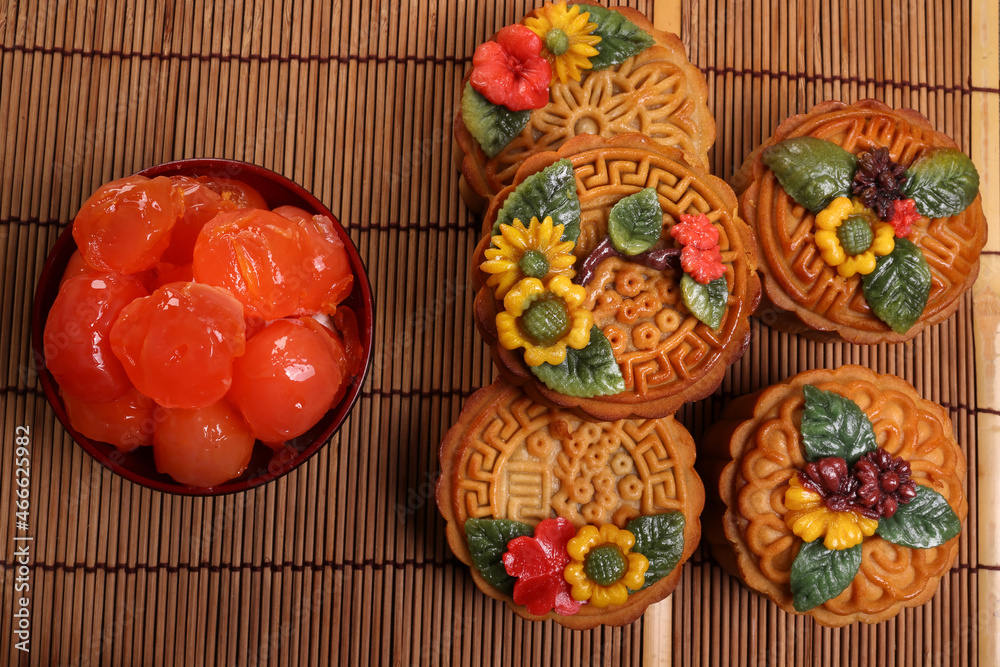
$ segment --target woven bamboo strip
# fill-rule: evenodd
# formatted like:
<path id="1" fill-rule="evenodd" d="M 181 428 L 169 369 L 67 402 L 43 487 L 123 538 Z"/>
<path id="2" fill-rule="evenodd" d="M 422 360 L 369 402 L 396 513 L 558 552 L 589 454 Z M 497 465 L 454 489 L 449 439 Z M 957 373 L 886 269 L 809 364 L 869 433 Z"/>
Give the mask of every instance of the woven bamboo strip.
<path id="1" fill-rule="evenodd" d="M 978 406 L 990 410 L 978 414 L 978 439 L 981 445 L 977 450 L 978 466 L 978 565 L 995 567 L 1000 565 L 1000 555 L 996 535 L 1000 489 L 995 472 L 1000 468 L 996 445 L 1000 440 L 1000 419 L 991 412 L 1000 407 L 1000 394 L 997 376 L 997 347 L 1000 342 L 1000 259 L 995 253 L 1000 247 L 1000 239 L 993 232 L 986 248 L 993 253 L 983 257 L 980 276 L 973 289 L 976 362 L 976 398 Z M 996 181 L 1000 168 L 1000 95 L 996 94 L 1000 79 L 998 34 L 989 27 L 1000 21 L 996 3 L 977 2 L 972 5 L 971 83 L 975 88 L 994 88 L 993 92 L 974 91 L 970 99 L 972 118 L 971 155 L 981 175 L 981 189 L 988 218 L 994 222 L 1000 219 L 1000 189 Z M 1000 572 L 981 569 L 978 575 L 978 592 L 979 614 L 969 621 L 975 625 L 979 639 L 978 656 L 982 665 L 999 665 L 1000 659 Z"/>

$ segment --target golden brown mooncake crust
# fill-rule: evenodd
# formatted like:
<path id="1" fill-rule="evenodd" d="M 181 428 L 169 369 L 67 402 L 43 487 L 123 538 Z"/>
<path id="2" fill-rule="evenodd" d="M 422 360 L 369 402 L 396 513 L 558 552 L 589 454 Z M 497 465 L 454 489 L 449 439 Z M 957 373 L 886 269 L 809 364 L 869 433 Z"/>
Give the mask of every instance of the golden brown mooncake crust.
<path id="1" fill-rule="evenodd" d="M 622 625 L 636 620 L 649 605 L 668 596 L 679 582 L 682 565 L 693 553 L 701 537 L 700 515 L 704 505 L 704 488 L 694 468 L 695 445 L 688 431 L 671 417 L 643 421 L 589 422 L 573 413 L 533 402 L 522 390 L 501 380 L 476 392 L 466 403 L 456 424 L 447 432 L 440 448 L 441 475 L 437 490 L 437 504 L 447 523 L 446 533 L 451 549 L 462 562 L 470 566 L 476 585 L 488 596 L 505 601 L 516 614 L 530 620 L 551 619 L 572 629 L 586 629 L 601 625 Z M 549 517 L 564 517 L 578 528 L 587 524 L 613 523 L 620 528 L 636 516 L 657 514 L 669 511 L 681 511 L 685 518 L 683 554 L 673 572 L 644 590 L 630 595 L 623 606 L 601 609 L 585 604 L 575 616 L 535 616 L 484 580 L 473 566 L 464 531 L 465 519 L 489 517 L 517 520 L 534 525 Z"/>
<path id="2" fill-rule="evenodd" d="M 910 463 L 914 481 L 940 492 L 963 522 L 969 511 L 964 490 L 966 459 L 954 437 L 948 413 L 940 406 L 922 399 L 910 384 L 893 375 L 880 375 L 860 366 L 845 366 L 835 371 L 823 370 L 808 371 L 728 405 L 722 419 L 705 435 L 701 452 L 707 459 L 713 498 L 708 505 L 705 534 L 719 563 L 751 588 L 773 600 L 782 609 L 794 613 L 789 580 L 791 565 L 802 543 L 784 523 L 784 495 L 789 479 L 805 465 L 800 432 L 804 385 L 808 384 L 843 395 L 856 402 L 872 421 L 878 446 Z M 864 539 L 860 572 L 841 595 L 807 612 L 823 625 L 842 626 L 857 621 L 877 623 L 897 615 L 902 608 L 921 605 L 933 597 L 941 577 L 951 568 L 960 546 L 958 537 L 930 550 L 901 547 L 875 536 Z"/>
<path id="3" fill-rule="evenodd" d="M 595 419 L 654 418 L 674 413 L 683 403 L 703 398 L 719 387 L 727 366 L 741 357 L 749 342 L 749 314 L 755 309 L 760 293 L 755 247 L 747 225 L 736 215 L 736 198 L 725 182 L 687 164 L 679 150 L 664 147 L 641 135 L 621 135 L 609 141 L 589 134 L 570 139 L 557 152 L 539 153 L 526 160 L 513 182 L 493 199 L 484 221 L 484 231 L 473 260 L 473 286 L 478 290 L 474 311 L 477 326 L 491 348 L 493 359 L 505 380 L 522 386 L 537 401 L 572 409 Z M 618 395 L 580 398 L 555 393 L 534 377 L 519 350 L 509 351 L 498 345 L 495 318 L 501 306 L 479 268 L 490 242 L 490 231 L 506 198 L 525 178 L 566 157 L 573 163 L 581 206 L 581 231 L 574 253 L 580 263 L 607 233 L 607 216 L 617 200 L 651 186 L 667 201 L 666 211 L 675 221 L 680 213 L 705 213 L 720 229 L 720 245 L 730 297 L 724 320 L 716 333 L 695 318 L 680 300 L 679 276 L 673 270 L 658 272 L 620 258 L 607 259 L 598 266 L 595 277 L 587 284 L 587 306 L 594 309 L 595 323 L 610 341 L 626 382 L 626 391 Z"/>
<path id="4" fill-rule="evenodd" d="M 894 343 L 910 340 L 927 327 L 949 318 L 958 307 L 959 297 L 973 285 L 979 270 L 979 256 L 988 235 L 980 194 L 962 214 L 932 220 L 920 218 L 909 238 L 921 248 L 930 266 L 932 283 L 928 302 L 920 319 L 904 334 L 896 333 L 874 315 L 863 297 L 860 275 L 845 279 L 823 261 L 813 239 L 814 215 L 790 199 L 760 157 L 763 148 L 791 137 L 812 136 L 832 141 L 855 155 L 880 146 L 888 147 L 893 160 L 907 167 L 928 149 L 938 147 L 958 147 L 947 135 L 934 131 L 928 120 L 916 111 L 905 109 L 894 110 L 877 100 L 865 100 L 849 105 L 833 101 L 821 102 L 807 113 L 788 118 L 779 125 L 774 135 L 758 148 L 733 180 L 735 187 L 748 184 L 740 199 L 740 212 L 755 232 L 765 295 L 757 314 L 768 324 L 790 333 L 801 333 L 821 341 L 841 339 L 856 344 Z"/>
<path id="5" fill-rule="evenodd" d="M 556 150 L 569 138 L 586 132 L 610 138 L 625 133 L 640 132 L 665 145 L 681 149 L 692 164 L 708 167 L 707 154 L 715 140 L 716 124 L 707 106 L 708 86 L 700 70 L 688 62 L 683 44 L 676 35 L 657 30 L 641 12 L 627 7 L 610 7 L 636 24 L 654 38 L 655 44 L 634 57 L 606 70 L 585 72 L 580 82 L 555 83 L 552 87 L 548 106 L 532 111 L 527 127 L 494 158 L 488 158 L 466 127 L 459 110 L 455 119 L 455 161 L 462 173 L 460 186 L 463 197 L 471 208 L 483 210 L 490 198 L 511 183 L 521 163 L 536 153 Z M 536 9 L 524 18 L 537 16 Z M 586 1 L 573 4 L 598 4 Z"/>

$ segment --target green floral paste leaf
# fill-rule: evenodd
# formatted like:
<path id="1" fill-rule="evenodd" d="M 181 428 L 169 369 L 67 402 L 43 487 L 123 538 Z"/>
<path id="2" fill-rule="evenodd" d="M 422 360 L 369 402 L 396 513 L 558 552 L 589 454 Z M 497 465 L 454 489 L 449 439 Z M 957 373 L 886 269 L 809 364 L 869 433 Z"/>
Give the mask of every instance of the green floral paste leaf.
<path id="1" fill-rule="evenodd" d="M 973 202 L 978 192 L 980 179 L 975 166 L 971 159 L 957 149 L 949 148 L 939 148 L 928 151 L 912 164 L 906 173 L 907 179 L 903 187 L 904 195 L 914 199 L 919 213 L 930 218 L 948 217 L 962 212 Z"/>
<path id="2" fill-rule="evenodd" d="M 647 588 L 672 572 L 676 567 L 683 553 L 684 541 L 685 517 L 681 512 L 673 511 L 662 514 L 637 517 L 628 522 L 625 528 L 635 536 L 636 540 L 632 550 L 645 556 L 649 561 L 649 568 L 646 573 L 644 583 L 641 590 Z"/>
<path id="3" fill-rule="evenodd" d="M 619 366 L 614 357 L 611 345 L 598 327 L 594 326 L 591 331 L 589 344 L 581 350 L 567 348 L 567 357 L 561 364 L 553 365 L 545 363 L 530 367 L 535 376 L 550 389 L 564 395 L 578 397 L 589 397 L 618 394 L 625 390 L 625 383 Z"/>
<path id="4" fill-rule="evenodd" d="M 681 279 L 681 294 L 683 302 L 690 312 L 699 320 L 715 331 L 720 327 L 728 302 L 728 290 L 726 280 L 724 276 L 705 284 L 698 282 L 685 273 Z"/>
<path id="5" fill-rule="evenodd" d="M 600 54 L 590 58 L 593 70 L 601 70 L 621 63 L 653 45 L 655 41 L 651 36 L 622 14 L 602 7 L 586 5 L 580 5 L 581 12 L 589 12 L 589 22 L 598 26 L 592 34 L 600 36 L 602 40 L 594 46 Z"/>
<path id="6" fill-rule="evenodd" d="M 836 197 L 850 196 L 852 183 L 857 164 L 855 156 L 831 142 L 813 137 L 796 137 L 779 142 L 762 151 L 762 162 L 772 171 L 782 187 L 793 200 L 814 213 L 821 211 Z"/>
<path id="7" fill-rule="evenodd" d="M 513 223 L 514 219 L 518 219 L 527 227 L 532 217 L 537 217 L 540 222 L 550 215 L 554 225 L 564 225 L 563 240 L 577 241 L 580 231 L 581 208 L 577 192 L 575 175 L 570 161 L 565 159 L 557 162 L 543 170 L 526 178 L 506 199 L 498 214 L 497 220 L 493 228 L 493 235 L 499 234 L 500 225 Z"/>
<path id="8" fill-rule="evenodd" d="M 508 574 L 502 561 L 502 556 L 507 550 L 507 544 L 513 539 L 523 536 L 533 536 L 534 528 L 522 522 L 510 520 L 469 518 L 464 527 L 473 562 L 485 580 L 503 593 L 511 595 L 516 579 Z"/>
<path id="9" fill-rule="evenodd" d="M 821 390 L 811 385 L 803 387 L 805 399 L 801 428 L 802 437 L 807 460 L 812 461 L 826 457 L 839 457 L 844 459 L 852 466 L 862 455 L 877 448 L 874 432 L 869 418 L 853 401 L 833 392 Z"/>
<path id="10" fill-rule="evenodd" d="M 499 154 L 513 138 L 520 134 L 529 120 L 530 110 L 513 112 L 501 105 L 497 105 L 490 102 L 470 85 L 466 84 L 461 101 L 462 119 L 468 130 L 479 143 L 488 157 L 492 158 Z"/>
<path id="11" fill-rule="evenodd" d="M 863 294 L 874 314 L 897 333 L 905 333 L 920 317 L 928 301 L 931 285 L 931 272 L 923 253 L 918 246 L 904 238 L 896 238 L 894 251 L 888 255 L 877 258 L 875 270 L 862 277 Z"/>
<path id="12" fill-rule="evenodd" d="M 614 247 L 625 255 L 632 256 L 649 250 L 660 238 L 662 233 L 663 215 L 655 189 L 647 188 L 639 192 L 619 200 L 610 211 L 608 221 L 608 233 Z"/>
<path id="13" fill-rule="evenodd" d="M 804 543 L 792 564 L 790 579 L 794 608 L 800 612 L 805 612 L 841 594 L 853 580 L 860 567 L 862 555 L 862 544 L 843 550 L 830 550 L 825 547 L 821 538 L 813 542 Z"/>
<path id="14" fill-rule="evenodd" d="M 885 540 L 905 547 L 925 549 L 938 546 L 957 536 L 961 530 L 961 522 L 942 495 L 927 486 L 917 485 L 917 496 L 907 504 L 900 504 L 896 512 L 892 517 L 880 519 L 876 533 Z"/>

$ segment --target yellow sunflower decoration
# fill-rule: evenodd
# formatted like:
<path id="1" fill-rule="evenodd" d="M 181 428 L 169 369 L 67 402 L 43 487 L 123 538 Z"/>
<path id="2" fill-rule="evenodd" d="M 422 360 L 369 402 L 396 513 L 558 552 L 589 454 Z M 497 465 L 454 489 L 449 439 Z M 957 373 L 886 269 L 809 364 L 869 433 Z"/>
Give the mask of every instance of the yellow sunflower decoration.
<path id="1" fill-rule="evenodd" d="M 589 70 L 592 66 L 589 58 L 597 56 L 599 52 L 594 46 L 601 41 L 601 36 L 592 34 L 599 24 L 587 22 L 590 16 L 589 12 L 581 12 L 579 4 L 568 8 L 565 0 L 555 4 L 548 2 L 537 12 L 537 17 L 525 19 L 525 24 L 542 39 L 544 46 L 542 53 L 552 64 L 554 83 L 557 78 L 562 84 L 570 80 L 581 81 L 581 70 Z"/>
<path id="2" fill-rule="evenodd" d="M 572 279 L 575 274 L 573 267 L 575 259 L 573 253 L 574 241 L 561 241 L 564 225 L 554 225 L 551 217 L 547 216 L 541 223 L 533 216 L 527 228 L 518 218 L 510 225 L 500 225 L 500 234 L 492 236 L 492 246 L 485 251 L 486 260 L 479 267 L 490 275 L 487 284 L 495 289 L 496 298 L 502 299 L 517 282 L 527 277 L 536 278 L 543 281 L 558 274 Z"/>
<path id="3" fill-rule="evenodd" d="M 866 275 L 875 270 L 877 257 L 890 254 L 894 249 L 895 228 L 890 224 L 878 221 L 874 214 L 862 204 L 843 197 L 838 197 L 816 215 L 815 222 L 816 227 L 815 240 L 824 261 L 835 268 L 842 277 L 849 278 L 856 274 Z"/>
<path id="4" fill-rule="evenodd" d="M 820 494 L 802 485 L 798 475 L 794 475 L 789 481 L 790 486 L 785 493 L 785 506 L 790 510 L 785 517 L 785 523 L 797 536 L 809 543 L 824 536 L 824 546 L 831 550 L 847 549 L 861 543 L 864 537 L 874 535 L 879 523 L 877 519 L 871 519 L 853 511 L 834 511 L 827 508 Z"/>
<path id="5" fill-rule="evenodd" d="M 556 366 L 566 360 L 566 346 L 579 350 L 587 346 L 593 324 L 593 313 L 581 306 L 586 296 L 586 288 L 573 284 L 567 276 L 554 276 L 544 285 L 541 280 L 531 277 L 522 279 L 504 297 L 504 311 L 495 316 L 499 342 L 507 350 L 525 348 L 524 359 L 529 366 L 538 366 L 545 362 Z"/>
<path id="6" fill-rule="evenodd" d="M 600 528 L 590 525 L 582 527 L 574 538 L 570 539 L 566 546 L 571 560 L 564 570 L 564 578 L 571 586 L 571 596 L 578 601 L 586 601 L 598 608 L 623 604 L 628 598 L 628 589 L 636 591 L 642 587 L 649 564 L 646 556 L 630 551 L 635 543 L 635 537 L 630 531 L 618 528 L 612 524 L 604 524 Z"/>

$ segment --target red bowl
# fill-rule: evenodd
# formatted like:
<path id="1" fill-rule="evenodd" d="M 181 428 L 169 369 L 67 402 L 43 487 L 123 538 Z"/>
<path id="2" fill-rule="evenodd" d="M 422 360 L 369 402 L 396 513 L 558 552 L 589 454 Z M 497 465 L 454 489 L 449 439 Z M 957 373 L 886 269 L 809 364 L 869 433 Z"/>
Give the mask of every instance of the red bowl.
<path id="1" fill-rule="evenodd" d="M 307 433 L 286 443 L 284 448 L 275 452 L 258 441 L 246 471 L 240 476 L 216 487 L 202 488 L 181 484 L 156 470 L 151 447 L 142 447 L 124 454 L 111 444 L 91 440 L 76 432 L 71 426 L 55 380 L 45 367 L 43 333 L 46 319 L 56 297 L 64 270 L 77 247 L 72 236 L 72 224 L 59 236 L 46 261 L 35 294 L 32 315 L 32 340 L 35 364 L 46 396 L 60 421 L 77 443 L 105 467 L 131 481 L 159 491 L 192 496 L 213 496 L 248 490 L 282 476 L 300 465 L 322 448 L 338 430 L 356 401 L 371 362 L 373 321 L 373 300 L 365 266 L 354 244 L 337 219 L 321 202 L 296 183 L 276 173 L 255 165 L 231 160 L 205 158 L 181 160 L 162 164 L 137 172 L 147 177 L 179 175 L 230 178 L 246 183 L 258 191 L 272 209 L 282 205 L 296 206 L 315 214 L 321 214 L 330 218 L 347 251 L 356 280 L 351 294 L 343 303 L 356 313 L 363 352 L 363 365 L 360 374 L 351 381 L 343 398 Z"/>

